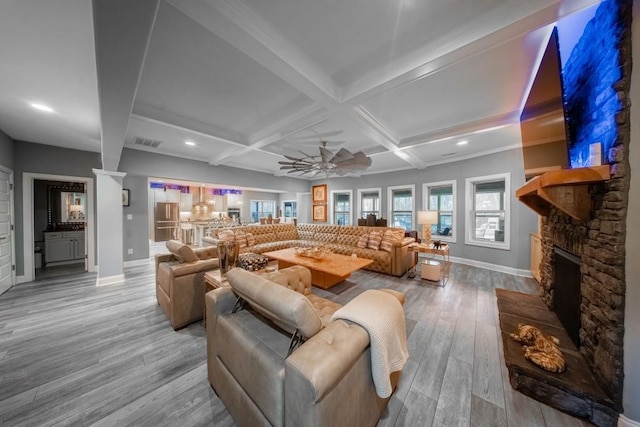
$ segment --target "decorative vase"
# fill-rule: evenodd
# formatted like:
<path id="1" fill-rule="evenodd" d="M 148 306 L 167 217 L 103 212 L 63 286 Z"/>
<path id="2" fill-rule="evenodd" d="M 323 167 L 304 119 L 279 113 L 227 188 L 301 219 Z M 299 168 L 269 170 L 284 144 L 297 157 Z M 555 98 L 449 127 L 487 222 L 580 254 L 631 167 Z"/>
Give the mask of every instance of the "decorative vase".
<path id="1" fill-rule="evenodd" d="M 220 273 L 221 271 L 221 277 L 226 277 L 227 272 L 234 267 L 236 263 L 239 250 L 239 246 L 237 242 L 225 241 L 220 241 L 217 245 Z"/>

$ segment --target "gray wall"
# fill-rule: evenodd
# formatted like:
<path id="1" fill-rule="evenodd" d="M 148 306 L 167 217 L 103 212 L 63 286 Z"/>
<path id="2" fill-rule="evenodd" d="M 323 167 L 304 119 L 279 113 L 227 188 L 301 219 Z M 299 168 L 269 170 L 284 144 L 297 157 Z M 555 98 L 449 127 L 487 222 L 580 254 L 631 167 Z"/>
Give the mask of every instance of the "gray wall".
<path id="1" fill-rule="evenodd" d="M 457 243 L 451 245 L 451 256 L 469 259 L 521 269 L 528 269 L 530 252 L 529 233 L 537 228 L 537 216 L 513 197 L 516 188 L 524 183 L 524 174 L 521 150 L 511 150 L 504 152 L 444 165 L 433 166 L 423 170 L 410 170 L 374 175 L 367 175 L 360 178 L 327 179 L 328 191 L 339 189 L 352 189 L 355 199 L 358 188 L 382 187 L 383 216 L 387 217 L 387 186 L 416 184 L 416 208 L 421 209 L 422 183 L 456 179 L 458 188 Z M 151 176 L 235 186 L 256 187 L 286 192 L 281 194 L 255 191 L 243 191 L 243 216 L 248 216 L 248 203 L 249 199 L 273 200 L 279 203 L 297 193 L 309 193 L 312 183 L 308 181 L 219 166 L 215 167 L 202 162 L 171 157 L 135 150 L 125 149 L 120 164 L 121 172 L 127 172 L 123 187 L 130 189 L 131 206 L 124 209 L 124 260 L 129 261 L 148 258 L 148 189 L 147 178 Z M 511 247 L 510 251 L 464 245 L 464 178 L 488 175 L 510 171 L 512 177 L 511 222 Z M 18 236 L 23 235 L 22 224 L 22 172 L 45 173 L 74 176 L 93 177 L 92 168 L 101 168 L 99 154 L 21 142 L 16 144 L 15 157 L 16 187 L 16 227 Z M 23 274 L 22 239 L 16 239 L 17 271 L 19 275 Z M 132 221 L 125 218 L 128 212 L 133 215 Z M 129 247 L 134 250 L 133 256 L 126 253 Z"/>
<path id="2" fill-rule="evenodd" d="M 432 166 L 422 170 L 410 170 L 352 178 L 329 179 L 322 181 L 314 181 L 313 185 L 327 183 L 327 191 L 353 189 L 354 209 L 357 209 L 357 189 L 382 187 L 381 204 L 383 217 L 388 218 L 387 188 L 391 186 L 408 185 L 415 184 L 415 209 L 422 210 L 422 183 L 450 180 L 457 180 L 457 194 L 456 243 L 451 244 L 451 256 L 474 260 L 514 268 L 528 270 L 530 265 L 530 233 L 537 230 L 537 215 L 515 198 L 515 190 L 525 183 L 522 153 L 520 149 L 506 151 L 453 163 Z M 511 249 L 507 251 L 498 249 L 466 245 L 464 243 L 465 219 L 465 179 L 507 172 L 511 173 Z"/>
<path id="3" fill-rule="evenodd" d="M 15 243 L 16 259 L 16 276 L 24 275 L 24 261 L 23 256 L 24 244 L 23 203 L 23 172 L 83 177 L 96 178 L 91 169 L 101 167 L 100 157 L 99 153 L 75 150 L 21 141 L 16 141 L 14 145 L 14 200 L 16 235 Z"/>
<path id="4" fill-rule="evenodd" d="M 629 146 L 629 158 L 631 173 L 626 231 L 626 263 L 625 267 L 626 281 L 625 314 L 624 359 L 623 412 L 625 417 L 640 423 L 640 370 L 636 364 L 640 358 L 640 301 L 640 242 L 640 186 L 640 104 L 636 101 L 640 100 L 640 69 L 636 66 L 632 72 L 630 97 L 633 101 L 631 105 L 630 119 L 631 142 Z M 632 56 L 640 59 L 640 0 L 633 0 L 632 48 Z"/>
<path id="5" fill-rule="evenodd" d="M 14 169 L 14 142 L 7 134 L 0 130 L 0 164 L 10 169 Z"/>
<path id="6" fill-rule="evenodd" d="M 124 176 L 123 185 L 123 189 L 127 189 L 130 191 L 129 206 L 123 207 L 123 258 L 125 262 L 129 261 L 149 258 L 149 233 L 148 235 L 150 216 L 148 210 L 148 196 L 149 186 L 147 176 L 129 175 Z M 128 254 L 128 249 L 133 249 L 133 254 Z M 126 218 L 131 214 L 131 219 Z"/>

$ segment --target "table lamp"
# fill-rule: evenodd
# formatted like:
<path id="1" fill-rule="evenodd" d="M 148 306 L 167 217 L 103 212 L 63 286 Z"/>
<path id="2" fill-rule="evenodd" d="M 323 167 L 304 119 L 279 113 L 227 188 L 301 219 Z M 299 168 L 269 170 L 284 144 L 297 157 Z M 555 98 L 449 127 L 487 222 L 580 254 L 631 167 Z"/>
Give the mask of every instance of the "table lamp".
<path id="1" fill-rule="evenodd" d="M 423 228 L 423 232 L 422 239 L 424 244 L 430 244 L 431 240 L 431 225 L 438 223 L 438 211 L 418 211 L 418 224 L 421 224 Z"/>

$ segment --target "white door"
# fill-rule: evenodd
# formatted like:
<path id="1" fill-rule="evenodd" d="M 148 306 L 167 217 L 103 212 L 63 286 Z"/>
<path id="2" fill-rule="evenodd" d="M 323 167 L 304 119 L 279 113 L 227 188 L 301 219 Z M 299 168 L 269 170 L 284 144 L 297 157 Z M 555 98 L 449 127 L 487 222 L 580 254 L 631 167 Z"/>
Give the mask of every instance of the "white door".
<path id="1" fill-rule="evenodd" d="M 8 289 L 13 286 L 14 282 L 12 247 L 11 212 L 11 190 L 10 186 L 11 180 L 11 175 L 0 167 L 0 294 L 4 293 Z"/>

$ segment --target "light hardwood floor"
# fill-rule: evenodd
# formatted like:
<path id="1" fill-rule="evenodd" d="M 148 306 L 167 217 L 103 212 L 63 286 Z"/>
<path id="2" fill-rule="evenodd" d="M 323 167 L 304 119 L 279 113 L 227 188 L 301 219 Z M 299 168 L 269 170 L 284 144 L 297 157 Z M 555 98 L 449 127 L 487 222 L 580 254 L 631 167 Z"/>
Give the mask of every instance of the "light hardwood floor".
<path id="1" fill-rule="evenodd" d="M 205 333 L 199 322 L 174 333 L 155 299 L 153 264 L 125 269 L 125 283 L 96 288 L 94 274 L 87 273 L 17 285 L 0 297 L 0 426 L 90 425 L 113 426 L 193 426 L 200 425 L 233 426 L 233 421 L 209 385 L 206 375 Z M 536 292 L 533 280 L 453 263 L 447 286 L 438 287 L 420 279 L 399 278 L 370 272 L 357 272 L 347 281 L 328 291 L 313 288 L 317 293 L 344 304 L 367 288 L 393 288 L 404 292 L 410 356 L 397 389 L 378 426 L 583 426 L 582 422 L 511 390 L 503 360 L 494 289 L 499 287 L 526 292 Z"/>

